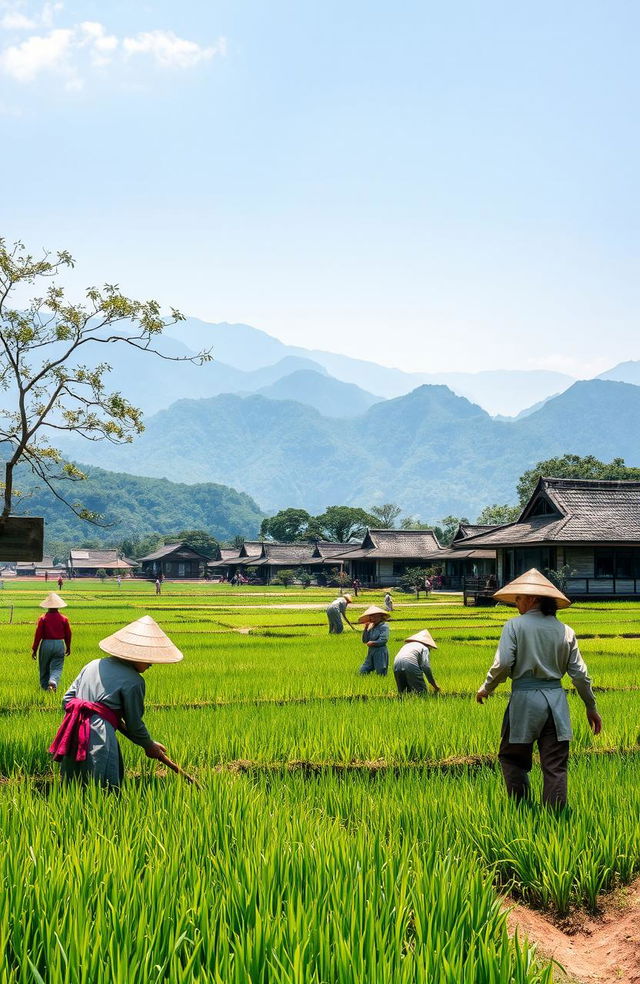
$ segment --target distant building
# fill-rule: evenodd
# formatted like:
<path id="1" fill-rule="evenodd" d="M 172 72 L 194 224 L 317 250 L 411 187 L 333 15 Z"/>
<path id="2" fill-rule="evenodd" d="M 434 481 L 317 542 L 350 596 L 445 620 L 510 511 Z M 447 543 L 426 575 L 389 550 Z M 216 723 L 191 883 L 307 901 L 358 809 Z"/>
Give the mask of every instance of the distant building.
<path id="1" fill-rule="evenodd" d="M 139 558 L 140 572 L 142 576 L 155 579 L 159 576 L 169 579 L 197 579 L 204 576 L 205 570 L 210 558 L 186 543 L 182 542 L 165 545 L 147 556 Z"/>
<path id="2" fill-rule="evenodd" d="M 414 530 L 370 529 L 366 532 L 360 545 L 345 544 L 342 552 L 334 555 L 333 563 L 343 562 L 345 571 L 353 578 L 358 578 L 364 586 L 393 586 L 398 583 L 408 568 L 433 566 L 442 550 L 433 529 Z"/>
<path id="3" fill-rule="evenodd" d="M 502 585 L 534 566 L 541 571 L 567 569 L 566 592 L 570 597 L 593 596 L 604 598 L 634 598 L 640 596 L 640 482 L 547 478 L 541 478 L 517 521 L 467 538 L 465 548 L 495 550 L 497 555 L 497 584 Z"/>
<path id="4" fill-rule="evenodd" d="M 433 565 L 442 570 L 442 586 L 449 589 L 462 590 L 466 579 L 472 578 L 487 579 L 496 575 L 496 549 L 474 547 L 467 542 L 470 538 L 497 529 L 495 525 L 466 524 L 460 524 L 449 547 L 443 547 L 434 558 Z"/>
<path id="5" fill-rule="evenodd" d="M 43 556 L 42 561 L 32 562 L 16 562 L 15 567 L 15 573 L 17 577 L 44 577 L 46 571 L 50 576 L 59 574 L 60 565 L 54 565 L 52 556 Z"/>
<path id="6" fill-rule="evenodd" d="M 68 575 L 74 577 L 95 577 L 98 570 L 103 570 L 108 574 L 129 572 L 136 566 L 136 562 L 120 556 L 116 549 L 109 550 L 76 549 L 70 551 L 67 567 Z"/>

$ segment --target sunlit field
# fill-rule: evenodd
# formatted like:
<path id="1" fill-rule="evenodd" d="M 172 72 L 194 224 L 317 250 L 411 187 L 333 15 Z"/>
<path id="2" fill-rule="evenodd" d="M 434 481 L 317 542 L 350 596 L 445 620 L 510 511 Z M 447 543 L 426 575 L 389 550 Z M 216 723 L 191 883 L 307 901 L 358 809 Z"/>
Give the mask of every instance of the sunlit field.
<path id="1" fill-rule="evenodd" d="M 358 631 L 329 637 L 324 609 L 336 591 L 167 583 L 158 598 L 146 582 L 67 582 L 62 590 L 74 632 L 72 655 L 65 663 L 62 693 L 84 663 L 100 655 L 98 640 L 145 613 L 154 617 L 185 655 L 180 664 L 152 667 L 146 676 L 149 731 L 201 784 L 192 788 L 121 738 L 129 778 L 120 796 L 60 787 L 47 748 L 61 718 L 60 696 L 40 691 L 30 646 L 39 603 L 50 584 L 7 581 L 0 595 L 0 632 L 4 670 L 0 683 L 1 934 L 5 957 L 1 982 L 143 983 L 154 981 L 283 984 L 346 984 L 551 982 L 555 973 L 526 942 L 507 935 L 505 899 L 518 899 L 558 917 L 577 909 L 597 912 L 605 892 L 631 881 L 640 871 L 639 606 L 632 603 L 587 603 L 561 614 L 577 631 L 596 689 L 605 728 L 596 739 L 587 728 L 582 702 L 570 695 L 575 734 L 570 774 L 571 812 L 557 817 L 534 804 L 524 809 L 507 802 L 495 756 L 508 687 L 481 707 L 472 699 L 492 660 L 502 624 L 514 613 L 505 607 L 464 609 L 459 595 L 437 594 L 419 601 L 397 592 L 391 627 L 391 660 L 407 635 L 428 626 L 439 646 L 431 661 L 442 695 L 398 700 L 392 675 L 361 677 L 357 672 L 365 654 Z M 353 622 L 367 605 L 382 602 L 382 592 L 365 592 L 347 611 Z"/>

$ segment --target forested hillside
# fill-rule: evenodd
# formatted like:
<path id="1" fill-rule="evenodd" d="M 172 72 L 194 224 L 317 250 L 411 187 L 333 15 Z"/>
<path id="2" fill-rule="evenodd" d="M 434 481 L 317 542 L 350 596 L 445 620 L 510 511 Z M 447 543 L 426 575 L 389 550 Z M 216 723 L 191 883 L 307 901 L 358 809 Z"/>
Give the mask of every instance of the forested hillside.
<path id="1" fill-rule="evenodd" d="M 113 545 L 124 539 L 156 532 L 169 534 L 186 528 L 206 530 L 219 540 L 227 540 L 239 534 L 249 537 L 257 535 L 264 514 L 250 497 L 224 485 L 210 483 L 190 485 L 180 484 L 166 480 L 111 472 L 100 468 L 89 467 L 87 480 L 73 484 L 66 482 L 59 485 L 61 492 L 71 501 L 80 500 L 84 506 L 103 515 L 105 526 L 96 526 L 78 518 L 44 486 L 37 487 L 31 472 L 21 469 L 17 484 L 26 495 L 17 501 L 16 514 L 44 516 L 47 543 L 93 543 Z"/>

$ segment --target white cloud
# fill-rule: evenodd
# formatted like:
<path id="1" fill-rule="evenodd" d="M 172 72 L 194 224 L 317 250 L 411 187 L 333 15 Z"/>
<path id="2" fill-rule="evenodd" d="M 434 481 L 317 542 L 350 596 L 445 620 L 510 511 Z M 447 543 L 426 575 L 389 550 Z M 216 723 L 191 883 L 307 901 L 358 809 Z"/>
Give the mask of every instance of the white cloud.
<path id="1" fill-rule="evenodd" d="M 19 83 L 29 83 L 46 74 L 60 78 L 67 89 L 82 89 L 86 75 L 93 69 L 106 69 L 119 59 L 120 63 L 139 64 L 145 59 L 159 69 L 187 70 L 212 58 L 226 55 L 226 41 L 222 38 L 207 46 L 179 37 L 172 31 L 156 30 L 120 37 L 108 32 L 105 26 L 97 21 L 85 21 L 65 27 L 53 27 L 54 20 L 64 7 L 60 2 L 47 2 L 35 13 L 25 12 L 25 3 L 18 0 L 4 3 L 0 0 L 0 30 L 16 33 L 20 31 L 38 31 L 24 40 L 0 46 L 0 72 Z"/>
<path id="2" fill-rule="evenodd" d="M 155 30 L 150 32 L 141 33 L 134 37 L 124 37 L 123 42 L 123 49 L 127 55 L 148 55 L 160 66 L 166 68 L 189 68 L 202 61 L 209 60 L 217 54 L 225 54 L 226 48 L 223 38 L 214 46 L 204 47 L 194 42 L 180 38 L 170 31 Z"/>
<path id="3" fill-rule="evenodd" d="M 56 29 L 43 36 L 32 36 L 23 42 L 5 49 L 0 54 L 0 69 L 7 75 L 19 82 L 30 82 L 43 72 L 54 72 L 68 77 L 74 72 L 68 60 L 75 33 L 69 29 Z"/>

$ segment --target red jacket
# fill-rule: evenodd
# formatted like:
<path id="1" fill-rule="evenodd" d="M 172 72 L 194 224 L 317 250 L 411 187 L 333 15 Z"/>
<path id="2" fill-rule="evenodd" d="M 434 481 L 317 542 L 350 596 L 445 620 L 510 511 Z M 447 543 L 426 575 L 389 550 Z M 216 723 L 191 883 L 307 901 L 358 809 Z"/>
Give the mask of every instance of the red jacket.
<path id="1" fill-rule="evenodd" d="M 37 623 L 33 644 L 33 653 L 37 650 L 41 641 L 45 639 L 64 639 L 67 656 L 70 650 L 72 634 L 69 620 L 57 610 L 53 611 L 48 611 L 40 617 Z"/>

